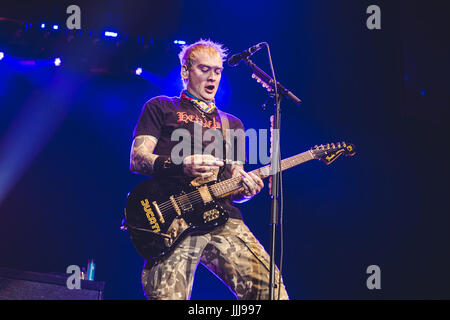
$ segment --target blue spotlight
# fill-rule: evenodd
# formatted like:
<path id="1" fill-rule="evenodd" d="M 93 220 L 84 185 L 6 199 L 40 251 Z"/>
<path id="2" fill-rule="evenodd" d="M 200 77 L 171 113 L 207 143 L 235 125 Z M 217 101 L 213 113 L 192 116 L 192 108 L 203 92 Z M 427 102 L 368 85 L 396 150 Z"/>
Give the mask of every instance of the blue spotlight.
<path id="1" fill-rule="evenodd" d="M 142 68 L 138 67 L 135 71 L 135 74 L 139 76 L 140 75 L 141 75 L 143 71 Z"/>
<path id="2" fill-rule="evenodd" d="M 118 33 L 116 32 L 110 31 L 106 31 L 105 30 L 104 35 L 108 37 L 112 37 L 116 38 L 118 35 Z"/>
<path id="3" fill-rule="evenodd" d="M 46 27 L 45 23 L 41 23 L 40 27 L 42 28 L 40 29 L 44 29 Z"/>
<path id="4" fill-rule="evenodd" d="M 186 43 L 186 41 L 182 40 L 174 40 L 174 44 L 185 45 Z"/>
<path id="5" fill-rule="evenodd" d="M 59 28 L 59 26 L 57 25 L 53 25 L 53 30 L 58 30 Z"/>
<path id="6" fill-rule="evenodd" d="M 62 62 L 60 58 L 55 58 L 54 61 L 54 65 L 58 67 L 60 66 Z"/>
<path id="7" fill-rule="evenodd" d="M 4 57 L 5 56 L 3 52 L 0 52 L 0 59 L 1 61 Z"/>

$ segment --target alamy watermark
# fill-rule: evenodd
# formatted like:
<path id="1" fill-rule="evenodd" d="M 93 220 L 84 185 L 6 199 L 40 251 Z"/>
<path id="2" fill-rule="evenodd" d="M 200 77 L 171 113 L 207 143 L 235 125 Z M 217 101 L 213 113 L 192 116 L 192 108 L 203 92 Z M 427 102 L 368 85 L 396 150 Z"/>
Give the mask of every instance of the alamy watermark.
<path id="1" fill-rule="evenodd" d="M 371 275 L 366 279 L 366 285 L 369 290 L 372 290 L 377 289 L 377 290 L 381 289 L 381 270 L 379 266 L 377 265 L 371 265 L 367 267 L 366 272 L 366 273 Z"/>
<path id="2" fill-rule="evenodd" d="M 187 129 L 181 128 L 175 129 L 171 135 L 171 141 L 179 142 L 172 148 L 171 155 L 172 162 L 176 164 L 182 164 L 184 159 L 192 154 L 210 154 L 219 159 L 225 159 L 231 162 L 235 161 L 239 163 L 258 164 L 266 165 L 271 163 L 272 155 L 273 159 L 277 159 L 279 152 L 278 144 L 279 140 L 279 129 L 271 130 L 270 135 L 270 145 L 268 141 L 269 130 L 265 129 L 257 129 L 250 128 L 245 131 L 242 129 L 226 129 L 224 138 L 221 130 L 209 129 L 203 131 L 202 127 L 199 123 L 194 123 L 194 132 L 193 136 Z M 277 162 L 272 167 L 275 171 L 277 167 Z"/>
<path id="3" fill-rule="evenodd" d="M 71 275 L 67 278 L 66 283 L 67 288 L 71 290 L 76 289 L 81 289 L 81 270 L 79 266 L 75 265 L 71 265 L 67 267 L 66 272 L 66 273 Z"/>
<path id="4" fill-rule="evenodd" d="M 66 13 L 71 15 L 66 19 L 66 25 L 69 30 L 77 29 L 77 30 L 81 29 L 81 10 L 79 6 L 75 5 L 71 5 L 67 7 L 66 12 Z"/>
<path id="5" fill-rule="evenodd" d="M 379 6 L 375 5 L 371 5 L 367 7 L 366 12 L 366 13 L 371 15 L 366 19 L 366 25 L 369 30 L 380 30 L 381 28 L 381 10 Z"/>

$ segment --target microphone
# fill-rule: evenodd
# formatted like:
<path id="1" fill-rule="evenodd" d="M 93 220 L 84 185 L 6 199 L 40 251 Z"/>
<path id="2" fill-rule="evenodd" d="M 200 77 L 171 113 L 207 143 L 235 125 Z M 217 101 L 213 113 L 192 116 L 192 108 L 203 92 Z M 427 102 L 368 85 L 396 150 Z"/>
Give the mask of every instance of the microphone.
<path id="1" fill-rule="evenodd" d="M 233 67 L 234 66 L 238 65 L 241 61 L 249 57 L 262 48 L 266 43 L 264 42 L 251 47 L 248 49 L 232 56 L 228 59 L 228 64 Z"/>

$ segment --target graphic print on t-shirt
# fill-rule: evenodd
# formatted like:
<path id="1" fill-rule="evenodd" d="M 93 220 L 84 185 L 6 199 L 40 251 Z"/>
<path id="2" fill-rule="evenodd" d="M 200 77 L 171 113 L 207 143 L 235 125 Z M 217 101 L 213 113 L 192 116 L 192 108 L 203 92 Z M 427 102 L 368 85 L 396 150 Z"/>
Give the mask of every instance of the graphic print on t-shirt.
<path id="1" fill-rule="evenodd" d="M 191 122 L 192 123 L 198 123 L 202 125 L 202 127 L 210 129 L 220 129 L 221 127 L 220 122 L 217 122 L 215 117 L 211 120 L 209 120 L 205 118 L 201 119 L 198 115 L 194 114 L 191 114 L 187 112 L 176 112 L 178 117 L 177 122 L 178 123 L 184 122 L 185 123 Z"/>

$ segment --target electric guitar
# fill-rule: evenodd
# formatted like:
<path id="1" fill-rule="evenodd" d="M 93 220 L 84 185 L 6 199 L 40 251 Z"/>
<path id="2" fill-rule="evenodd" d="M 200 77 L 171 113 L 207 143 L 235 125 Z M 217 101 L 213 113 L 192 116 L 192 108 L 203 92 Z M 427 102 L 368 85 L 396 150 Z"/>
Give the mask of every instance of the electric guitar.
<path id="1" fill-rule="evenodd" d="M 242 188 L 241 177 L 236 176 L 225 180 L 197 178 L 184 185 L 167 178 L 150 178 L 140 183 L 128 194 L 125 211 L 125 217 L 122 222 L 121 230 L 128 231 L 132 242 L 138 253 L 145 259 L 156 261 L 166 255 L 187 235 L 191 233 L 208 232 L 226 222 L 229 217 L 228 211 L 222 207 L 221 200 Z M 281 161 L 281 171 L 288 169 L 314 159 L 319 159 L 328 165 L 342 155 L 351 156 L 355 155 L 355 148 L 353 144 L 339 143 L 316 146 L 309 150 Z M 271 165 L 267 165 L 258 169 L 251 171 L 262 179 L 269 177 L 273 174 Z"/>

